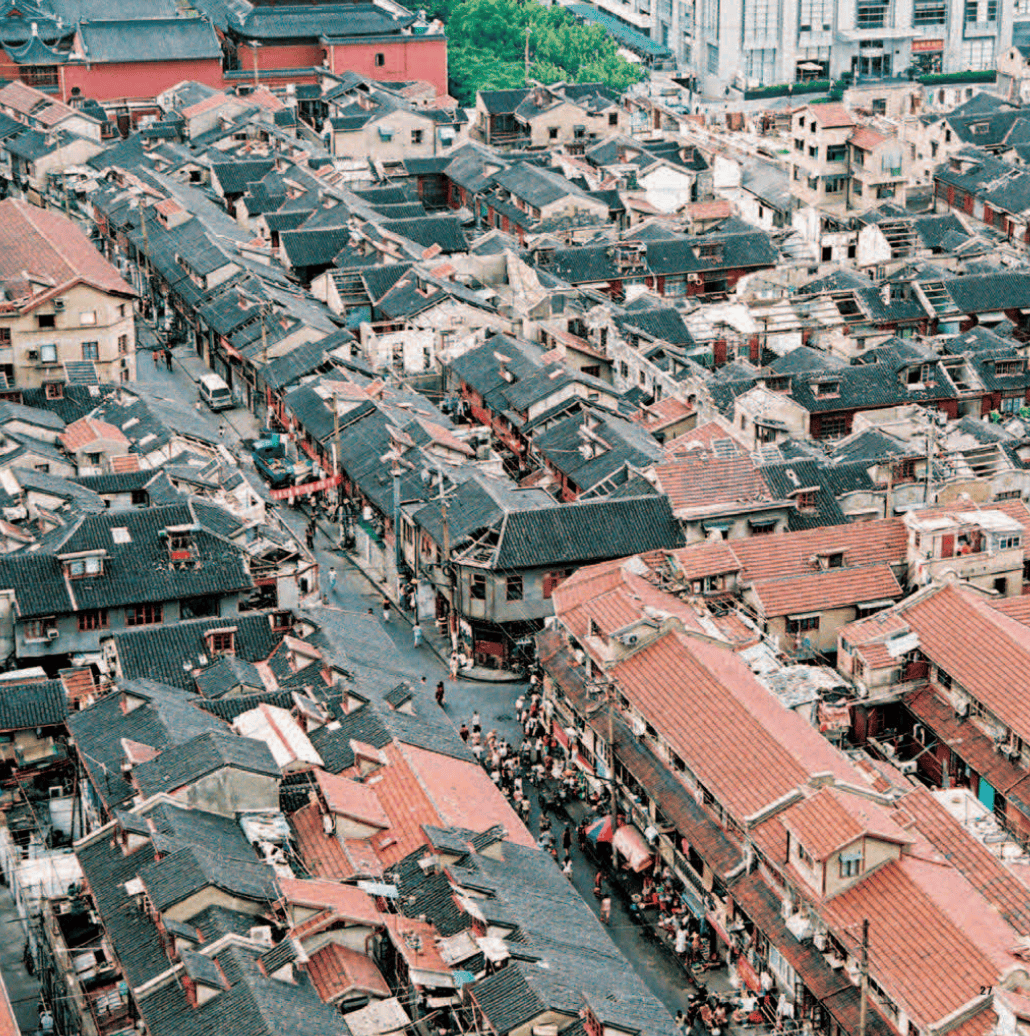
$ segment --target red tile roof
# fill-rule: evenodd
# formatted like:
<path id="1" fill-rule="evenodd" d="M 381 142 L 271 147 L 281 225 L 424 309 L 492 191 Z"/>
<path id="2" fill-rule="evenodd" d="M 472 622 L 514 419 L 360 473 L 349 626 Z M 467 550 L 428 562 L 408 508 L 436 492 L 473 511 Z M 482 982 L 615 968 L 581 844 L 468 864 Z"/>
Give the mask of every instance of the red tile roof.
<path id="1" fill-rule="evenodd" d="M 111 468 L 114 473 L 132 472 L 141 470 L 139 455 L 134 454 L 125 454 L 127 455 L 111 457 Z"/>
<path id="2" fill-rule="evenodd" d="M 765 884 L 757 870 L 732 884 L 731 891 L 734 901 L 748 917 L 784 956 L 816 999 L 820 1001 L 852 985 L 843 969 L 835 970 L 828 965 L 820 952 L 809 943 L 800 942 L 787 928 L 781 914 L 779 900 Z"/>
<path id="3" fill-rule="evenodd" d="M 989 599 L 991 606 L 1010 618 L 1025 625 L 1030 626 L 1030 595 L 1022 595 L 1014 597 Z"/>
<path id="4" fill-rule="evenodd" d="M 901 598 L 903 591 L 888 565 L 876 565 L 860 568 L 839 568 L 816 571 L 768 580 L 756 581 L 752 584 L 751 591 L 757 599 L 764 616 L 777 616 L 844 607 L 864 602 Z"/>
<path id="5" fill-rule="evenodd" d="M 94 418 L 84 417 L 69 425 L 59 437 L 61 443 L 68 452 L 75 452 L 100 439 L 105 439 L 120 443 L 128 444 L 128 440 L 121 430 L 115 426 Z"/>
<path id="6" fill-rule="evenodd" d="M 871 801 L 835 788 L 826 787 L 780 814 L 780 821 L 815 860 L 824 861 L 832 854 L 866 835 L 870 837 L 898 844 L 907 844 L 912 840 L 887 814 L 885 810 Z"/>
<path id="7" fill-rule="evenodd" d="M 498 824 L 506 830 L 508 840 L 516 844 L 532 847 L 536 845 L 536 839 L 527 829 L 511 807 L 508 801 L 480 765 L 410 745 L 399 745 L 399 749 L 434 807 L 439 819 L 430 823 L 482 831 Z"/>
<path id="8" fill-rule="evenodd" d="M 390 989 L 378 968 L 370 958 L 349 948 L 332 941 L 308 957 L 307 970 L 316 991 L 324 1003 L 332 1003 L 352 990 L 386 999 L 391 995 Z"/>
<path id="9" fill-rule="evenodd" d="M 359 922 L 374 926 L 380 923 L 381 917 L 373 899 L 365 892 L 353 886 L 341 884 L 336 881 L 280 878 L 279 884 L 283 900 L 286 904 L 328 911 L 341 919 Z"/>
<path id="10" fill-rule="evenodd" d="M 354 780 L 317 769 L 313 771 L 316 782 L 330 812 L 357 820 L 377 828 L 384 829 L 390 827 L 390 820 L 380 804 L 373 787 Z"/>
<path id="11" fill-rule="evenodd" d="M 613 672 L 622 693 L 662 735 L 704 785 L 738 821 L 805 783 L 811 774 L 828 771 L 850 782 L 860 780 L 848 762 L 798 715 L 784 708 L 757 680 L 740 658 L 727 647 L 672 631 L 614 667 Z"/>
<path id="12" fill-rule="evenodd" d="M 682 517 L 686 512 L 713 515 L 748 507 L 760 502 L 771 502 L 773 497 L 750 456 L 719 457 L 705 449 L 694 448 L 684 456 L 677 455 L 654 468 L 660 490 L 668 495 L 675 514 Z"/>
<path id="13" fill-rule="evenodd" d="M 692 607 L 674 596 L 660 590 L 632 569 L 633 565 L 624 558 L 579 570 L 553 591 L 555 612 L 569 631 L 580 640 L 588 635 L 590 620 L 594 621 L 603 633 L 609 634 L 641 618 L 648 606 L 680 617 L 686 626 L 700 632 L 702 628 Z"/>
<path id="14" fill-rule="evenodd" d="M 375 772 L 375 790 L 380 803 L 391 820 L 390 829 L 370 838 L 370 842 L 381 864 L 385 867 L 397 862 L 426 842 L 423 825 L 440 825 L 441 819 L 418 778 L 412 770 L 398 744 L 390 743 L 381 750 L 388 764 Z"/>
<path id="15" fill-rule="evenodd" d="M 15 1015 L 3 977 L 0 975 L 0 1036 L 21 1036 L 21 1032 Z"/>
<path id="16" fill-rule="evenodd" d="M 980 731 L 972 722 L 955 717 L 951 703 L 944 701 L 928 685 L 905 696 L 903 702 L 916 719 L 926 725 L 938 739 L 992 785 L 998 792 L 1027 801 L 1027 793 L 1030 788 L 1030 775 L 996 750 L 992 739 Z"/>
<path id="17" fill-rule="evenodd" d="M 869 151 L 873 150 L 887 139 L 885 136 L 867 127 L 856 127 L 848 139 L 850 143 L 862 150 Z"/>
<path id="18" fill-rule="evenodd" d="M 914 829 L 931 843 L 973 886 L 1014 930 L 1023 936 L 1030 935 L 1030 905 L 1025 888 L 988 849 L 968 833 L 928 789 L 918 787 L 902 797 L 898 803 L 914 820 Z"/>
<path id="19" fill-rule="evenodd" d="M 823 128 L 832 128 L 845 127 L 854 125 L 854 118 L 841 104 L 828 104 L 810 105 L 805 113 L 816 119 Z"/>
<path id="20" fill-rule="evenodd" d="M 696 544 L 670 552 L 687 575 L 693 575 L 695 562 L 714 546 L 732 552 L 736 564 L 732 568 L 742 568 L 742 578 L 751 581 L 767 580 L 793 575 L 809 574 L 818 570 L 811 559 L 820 553 L 843 552 L 845 567 L 860 568 L 876 565 L 899 565 L 905 562 L 907 554 L 907 529 L 899 519 L 886 519 L 754 537 L 716 544 Z"/>
<path id="21" fill-rule="evenodd" d="M 863 878 L 859 883 L 824 903 L 822 915 L 836 935 L 852 953 L 858 950 L 863 920 L 871 920 L 869 947 L 870 974 L 921 1029 L 938 1021 L 976 997 L 983 986 L 993 986 L 998 978 L 998 967 L 934 901 L 923 886 L 928 876 L 911 859 L 888 862 Z M 923 864 L 941 877 L 949 868 Z"/>
<path id="22" fill-rule="evenodd" d="M 1030 697 L 1024 691 L 1030 684 L 1030 629 L 991 604 L 991 600 L 978 590 L 959 584 L 944 586 L 904 608 L 905 621 L 918 635 L 922 652 L 933 662 L 945 669 L 952 678 L 1017 734 L 1030 738 Z"/>
<path id="23" fill-rule="evenodd" d="M 77 282 L 85 282 L 103 291 L 131 297 L 135 293 L 80 229 L 68 218 L 54 211 L 41 209 L 17 199 L 9 198 L 0 203 L 0 281 L 21 280 L 26 271 L 33 277 L 50 282 L 55 290 L 68 287 Z"/>
<path id="24" fill-rule="evenodd" d="M 293 825 L 300 854 L 309 873 L 321 878 L 341 880 L 351 877 L 354 872 L 346 853 L 335 836 L 327 836 L 323 829 L 321 809 L 317 803 L 311 803 L 293 813 L 290 818 Z"/>

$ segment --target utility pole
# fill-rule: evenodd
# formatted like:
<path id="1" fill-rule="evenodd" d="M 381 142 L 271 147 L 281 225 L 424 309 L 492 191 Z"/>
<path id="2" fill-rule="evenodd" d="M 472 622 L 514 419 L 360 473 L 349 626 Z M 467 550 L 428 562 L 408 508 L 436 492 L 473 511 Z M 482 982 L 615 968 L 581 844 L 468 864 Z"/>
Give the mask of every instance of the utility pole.
<path id="1" fill-rule="evenodd" d="M 525 34 L 526 38 L 525 42 L 524 63 L 524 75 L 527 87 L 529 84 L 530 58 L 530 49 L 529 47 L 531 31 L 531 26 L 527 25 L 525 29 Z"/>
<path id="2" fill-rule="evenodd" d="M 928 424 L 926 441 L 927 463 L 925 477 L 925 483 L 924 502 L 929 506 L 931 493 L 933 457 L 936 434 L 936 420 L 932 411 L 927 411 Z"/>
<path id="3" fill-rule="evenodd" d="M 339 466 L 340 446 L 339 401 L 338 393 L 334 390 L 332 398 L 333 402 L 334 434 L 333 443 L 333 478 L 339 480 L 340 476 Z M 337 524 L 339 524 L 339 519 L 342 502 L 342 483 L 338 481 L 336 487 Z M 343 534 L 342 529 L 340 535 L 341 541 Z"/>
<path id="4" fill-rule="evenodd" d="M 399 446 L 392 459 L 393 497 L 394 549 L 395 568 L 397 576 L 397 587 L 398 597 L 400 596 L 401 582 L 401 568 L 403 555 L 401 537 L 401 471 Z"/>
<path id="5" fill-rule="evenodd" d="M 864 919 L 862 923 L 862 937 L 860 967 L 860 1008 L 858 1036 L 866 1036 L 867 1003 L 868 997 L 868 983 L 869 961 L 868 957 L 869 945 L 869 919 Z"/>
<path id="6" fill-rule="evenodd" d="M 610 748 L 610 822 L 612 833 L 612 861 L 613 867 L 615 862 L 615 848 L 614 839 L 618 826 L 618 812 L 616 774 L 616 754 L 614 732 L 614 711 L 615 687 L 614 682 L 610 677 L 606 684 L 606 694 L 608 717 L 608 737 Z"/>

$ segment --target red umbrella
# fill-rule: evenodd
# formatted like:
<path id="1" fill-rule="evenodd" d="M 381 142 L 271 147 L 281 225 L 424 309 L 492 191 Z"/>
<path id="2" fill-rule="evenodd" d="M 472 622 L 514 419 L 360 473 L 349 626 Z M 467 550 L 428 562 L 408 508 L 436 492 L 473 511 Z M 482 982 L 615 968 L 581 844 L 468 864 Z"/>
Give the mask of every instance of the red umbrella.
<path id="1" fill-rule="evenodd" d="M 586 827 L 584 832 L 587 838 L 595 844 L 612 841 L 613 835 L 610 816 L 606 816 L 598 819 L 592 822 Z"/>

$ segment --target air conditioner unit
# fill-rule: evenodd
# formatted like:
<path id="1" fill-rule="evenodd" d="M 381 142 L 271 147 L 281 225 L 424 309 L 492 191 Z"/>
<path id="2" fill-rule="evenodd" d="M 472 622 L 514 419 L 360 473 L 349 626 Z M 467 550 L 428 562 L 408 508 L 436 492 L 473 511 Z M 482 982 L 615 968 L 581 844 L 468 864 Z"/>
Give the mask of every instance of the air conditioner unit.
<path id="1" fill-rule="evenodd" d="M 272 933 L 271 926 L 259 926 L 251 927 L 249 931 L 249 938 L 253 941 L 268 947 L 272 947 Z"/>
<path id="2" fill-rule="evenodd" d="M 969 705 L 968 701 L 962 701 L 955 705 L 954 713 L 957 718 L 967 718 L 969 714 Z"/>
<path id="3" fill-rule="evenodd" d="M 632 721 L 632 730 L 634 735 L 640 738 L 644 737 L 646 733 L 646 726 L 643 720 L 635 717 Z"/>
<path id="4" fill-rule="evenodd" d="M 913 759 L 902 762 L 899 764 L 898 768 L 901 773 L 905 775 L 914 775 L 918 767 L 917 761 Z"/>
<path id="5" fill-rule="evenodd" d="M 1012 745 L 1007 747 L 1006 754 L 1010 761 L 1017 761 L 1020 757 L 1020 751 L 1016 746 Z"/>
<path id="6" fill-rule="evenodd" d="M 58 638 L 59 632 L 56 627 L 48 627 L 46 631 L 47 639 L 52 640 Z"/>
<path id="7" fill-rule="evenodd" d="M 37 361 L 39 358 L 39 350 L 31 350 L 26 353 L 27 359 L 31 361 Z"/>
<path id="8" fill-rule="evenodd" d="M 65 300 L 58 298 L 53 301 L 53 307 L 55 311 L 60 312 L 65 309 Z"/>

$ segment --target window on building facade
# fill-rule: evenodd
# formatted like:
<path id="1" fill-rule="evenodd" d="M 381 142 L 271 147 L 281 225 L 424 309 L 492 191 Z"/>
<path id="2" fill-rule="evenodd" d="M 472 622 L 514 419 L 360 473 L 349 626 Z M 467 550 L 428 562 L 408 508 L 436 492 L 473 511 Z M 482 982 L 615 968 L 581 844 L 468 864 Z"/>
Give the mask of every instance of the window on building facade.
<path id="1" fill-rule="evenodd" d="M 506 600 L 511 601 L 518 601 L 523 599 L 523 594 L 524 590 L 523 583 L 523 577 L 520 575 L 509 575 L 506 580 Z"/>
<path id="2" fill-rule="evenodd" d="M 747 78 L 762 83 L 774 82 L 776 78 L 776 60 L 777 52 L 775 48 L 767 48 L 763 49 L 750 49 L 745 51 L 744 73 Z"/>
<path id="3" fill-rule="evenodd" d="M 812 615 L 790 618 L 788 618 L 786 624 L 787 632 L 793 634 L 815 631 L 819 629 L 820 620 L 818 615 Z"/>
<path id="4" fill-rule="evenodd" d="M 9 327 L 0 327 L 0 348 L 5 348 L 10 347 L 12 343 L 11 330 Z"/>
<path id="5" fill-rule="evenodd" d="M 966 24 L 983 24 L 997 21 L 998 13 L 998 0 L 965 0 L 964 9 L 964 20 Z"/>
<path id="6" fill-rule="evenodd" d="M 385 54 L 380 52 L 374 55 L 374 63 L 375 67 L 383 67 L 385 64 Z"/>
<path id="7" fill-rule="evenodd" d="M 45 364 L 53 364 L 57 363 L 57 348 L 56 344 L 50 343 L 40 345 L 39 351 L 40 361 Z"/>
<path id="8" fill-rule="evenodd" d="M 56 66 L 25 65 L 20 67 L 18 72 L 20 80 L 28 86 L 41 90 L 59 87 L 58 70 Z"/>
<path id="9" fill-rule="evenodd" d="M 833 5 L 832 0 L 800 0 L 798 8 L 799 14 L 799 32 L 809 32 L 832 31 Z"/>
<path id="10" fill-rule="evenodd" d="M 849 878 L 858 876 L 861 872 L 861 854 L 857 853 L 840 854 L 840 878 Z"/>
<path id="11" fill-rule="evenodd" d="M 719 68 L 719 49 L 717 45 L 709 43 L 707 46 L 707 70 L 709 74 L 718 74 Z"/>
<path id="12" fill-rule="evenodd" d="M 99 360 L 99 342 L 82 342 L 82 360 L 95 361 Z"/>
<path id="13" fill-rule="evenodd" d="M 745 0 L 743 11 L 743 36 L 745 48 L 749 41 L 759 41 L 778 37 L 780 4 L 772 0 Z"/>
<path id="14" fill-rule="evenodd" d="M 820 431 L 820 439 L 829 439 L 840 438 L 847 434 L 847 423 L 845 418 L 841 416 L 835 417 L 824 417 L 821 422 Z"/>
<path id="15" fill-rule="evenodd" d="M 147 603 L 127 607 L 125 617 L 126 625 L 131 627 L 163 623 L 163 607 L 161 603 Z"/>
<path id="16" fill-rule="evenodd" d="M 858 0 L 856 11 L 856 25 L 858 29 L 880 28 L 887 27 L 889 23 L 890 5 L 889 0 Z"/>
<path id="17" fill-rule="evenodd" d="M 129 345 L 128 335 L 119 335 L 117 342 L 119 355 L 124 355 L 128 353 L 128 343 Z"/>
<path id="18" fill-rule="evenodd" d="M 470 585 L 470 595 L 472 599 L 481 600 L 485 600 L 486 596 L 486 578 L 484 574 L 476 573 L 471 576 Z"/>
<path id="19" fill-rule="evenodd" d="M 108 613 L 106 609 L 88 609 L 77 614 L 78 631 L 83 632 L 87 632 L 102 629 L 107 629 L 109 624 L 108 617 Z"/>
<path id="20" fill-rule="evenodd" d="M 947 0 L 914 0 L 913 15 L 913 25 L 945 25 L 947 18 Z"/>

